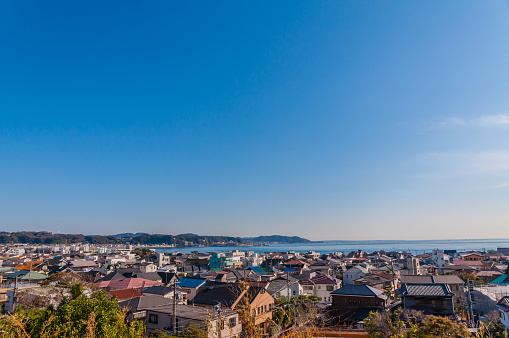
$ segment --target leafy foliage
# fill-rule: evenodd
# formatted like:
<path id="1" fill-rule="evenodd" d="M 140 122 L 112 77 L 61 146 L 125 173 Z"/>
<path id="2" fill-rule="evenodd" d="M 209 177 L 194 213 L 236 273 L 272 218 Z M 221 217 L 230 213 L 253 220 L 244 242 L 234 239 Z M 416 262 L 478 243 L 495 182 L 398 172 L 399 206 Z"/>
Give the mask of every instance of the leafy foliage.
<path id="1" fill-rule="evenodd" d="M 163 331 L 159 331 L 159 330 L 155 332 L 150 336 L 153 338 L 207 338 L 209 333 L 205 330 L 199 328 L 195 323 L 191 322 L 186 325 L 186 326 L 183 333 L 171 334 L 169 334 Z"/>
<path id="2" fill-rule="evenodd" d="M 371 312 L 369 316 L 365 321 L 365 329 L 368 333 L 370 338 L 463 338 L 472 337 L 464 324 L 457 323 L 447 318 L 434 316 L 424 316 L 421 312 L 413 310 L 410 311 L 397 309 L 392 313 L 386 311 L 379 313 Z"/>
<path id="3" fill-rule="evenodd" d="M 393 313 L 383 312 L 370 312 L 369 317 L 365 319 L 365 329 L 368 333 L 370 338 L 401 338 L 405 337 L 405 324 L 400 318 L 401 313 L 401 309 L 396 309 Z"/>
<path id="4" fill-rule="evenodd" d="M 105 292 L 98 292 L 89 298 L 81 294 L 80 286 L 75 286 L 72 292 L 74 299 L 64 299 L 55 311 L 50 305 L 45 310 L 31 311 L 26 311 L 19 307 L 14 314 L 0 317 L 0 337 L 31 338 L 43 338 L 56 337 L 71 338 L 86 337 L 139 338 L 144 337 L 145 328 L 142 322 L 135 321 L 129 324 L 125 323 L 125 314 L 119 307 L 115 298 L 109 298 Z"/>
<path id="5" fill-rule="evenodd" d="M 466 284 L 468 280 L 478 281 L 482 281 L 483 280 L 479 277 L 478 277 L 472 273 L 464 272 L 460 272 L 458 275 Z"/>
<path id="6" fill-rule="evenodd" d="M 467 338 L 472 336 L 464 324 L 458 324 L 447 318 L 434 316 L 427 316 L 422 323 L 409 332 L 409 337 L 430 338 L 444 338 L 448 337 L 459 338 Z"/>
<path id="7" fill-rule="evenodd" d="M 293 297 L 290 301 L 283 297 L 276 300 L 277 310 L 274 310 L 273 321 L 282 328 L 286 328 L 295 323 L 298 325 L 314 320 L 316 317 L 317 312 L 315 303 L 319 302 L 318 297 L 312 295 L 312 296 L 301 295 L 298 297 Z"/>

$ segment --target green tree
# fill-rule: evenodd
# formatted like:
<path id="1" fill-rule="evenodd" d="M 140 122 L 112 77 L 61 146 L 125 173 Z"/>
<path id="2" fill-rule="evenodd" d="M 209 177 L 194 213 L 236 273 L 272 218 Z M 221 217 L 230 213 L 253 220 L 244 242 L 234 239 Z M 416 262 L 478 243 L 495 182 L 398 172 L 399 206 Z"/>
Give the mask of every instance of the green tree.
<path id="1" fill-rule="evenodd" d="M 460 272 L 458 275 L 466 284 L 468 280 L 478 281 L 482 281 L 482 279 L 481 278 L 477 276 L 472 273 L 464 272 Z"/>
<path id="2" fill-rule="evenodd" d="M 472 336 L 464 324 L 459 324 L 447 318 L 434 316 L 427 316 L 422 323 L 414 327 L 408 334 L 409 337 L 428 338 L 444 338 L 448 337 L 453 338 L 468 338 Z"/>
<path id="3" fill-rule="evenodd" d="M 109 298 L 105 292 L 97 292 L 90 298 L 80 294 L 74 299 L 64 299 L 55 311 L 50 305 L 45 310 L 31 311 L 25 311 L 19 307 L 14 314 L 0 317 L 0 337 L 27 338 L 48 338 L 52 337 L 75 338 L 109 337 L 114 338 L 126 337 L 131 338 L 144 338 L 145 326 L 139 320 L 128 324 L 125 320 L 125 314 L 119 307 L 115 298 Z"/>
<path id="4" fill-rule="evenodd" d="M 83 287 L 81 283 L 77 283 L 77 284 L 72 285 L 70 292 L 72 301 L 73 300 L 76 299 L 82 295 L 83 293 Z"/>
<path id="5" fill-rule="evenodd" d="M 401 313 L 401 309 L 397 309 L 392 313 L 384 311 L 382 312 L 370 312 L 369 317 L 365 319 L 365 329 L 368 333 L 370 338 L 401 338 L 405 337 L 405 324 L 400 318 Z"/>

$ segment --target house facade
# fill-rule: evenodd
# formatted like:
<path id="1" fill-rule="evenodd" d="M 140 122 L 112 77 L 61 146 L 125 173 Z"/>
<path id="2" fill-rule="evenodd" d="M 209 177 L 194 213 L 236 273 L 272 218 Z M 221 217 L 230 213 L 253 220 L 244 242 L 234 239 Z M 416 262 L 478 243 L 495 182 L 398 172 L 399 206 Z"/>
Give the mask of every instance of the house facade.
<path id="1" fill-rule="evenodd" d="M 509 334 L 509 296 L 505 296 L 498 301 L 496 306 L 500 316 L 501 323 L 504 325 L 506 334 Z"/>
<path id="2" fill-rule="evenodd" d="M 359 315 L 368 315 L 370 311 L 375 311 L 384 309 L 387 305 L 387 296 L 384 295 L 382 291 L 366 285 L 355 285 L 347 284 L 336 290 L 331 293 L 332 299 L 332 304 L 335 311 L 338 316 L 340 321 L 347 320 L 352 321 L 357 318 L 362 320 Z"/>
<path id="3" fill-rule="evenodd" d="M 304 280 L 301 284 L 302 284 L 303 292 L 304 295 L 312 295 L 317 297 L 320 301 L 327 302 L 332 302 L 331 293 L 341 287 L 342 281 L 333 277 L 326 275 L 318 275 L 308 280 Z"/>
<path id="4" fill-rule="evenodd" d="M 354 266 L 346 271 L 343 275 L 343 284 L 346 285 L 353 285 L 355 280 L 356 280 L 367 275 L 370 271 L 366 268 L 361 266 Z"/>
<path id="5" fill-rule="evenodd" d="M 454 306 L 453 297 L 454 295 L 447 284 L 416 284 L 418 283 L 412 284 L 402 284 L 401 288 L 399 291 L 403 301 L 403 309 L 411 309 L 425 311 L 434 315 L 440 315 L 447 316 L 454 315 Z"/>
<path id="6" fill-rule="evenodd" d="M 187 325 L 192 324 L 197 327 L 206 331 L 209 338 L 235 338 L 239 337 L 242 331 L 242 325 L 238 315 L 235 311 L 218 307 L 214 308 L 208 308 L 189 305 L 176 305 L 176 316 L 174 313 L 174 307 L 170 305 L 155 307 L 147 310 L 146 324 L 148 332 L 161 331 L 173 332 L 174 328 L 174 318 L 176 325 L 176 331 L 181 334 Z"/>

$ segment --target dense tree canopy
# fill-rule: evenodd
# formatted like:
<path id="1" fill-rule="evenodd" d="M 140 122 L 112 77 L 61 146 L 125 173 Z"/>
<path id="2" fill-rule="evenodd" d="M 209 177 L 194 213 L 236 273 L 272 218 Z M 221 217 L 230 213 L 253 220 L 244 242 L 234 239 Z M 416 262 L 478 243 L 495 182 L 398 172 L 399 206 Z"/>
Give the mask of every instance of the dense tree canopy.
<path id="1" fill-rule="evenodd" d="M 81 287 L 77 285 L 73 287 L 71 299 L 64 299 L 56 310 L 49 306 L 45 309 L 36 311 L 28 311 L 18 308 L 13 314 L 0 316 L 0 337 L 29 338 L 39 338 L 60 337 L 67 338 L 98 337 L 121 338 L 119 337 L 138 338 L 144 337 L 145 329 L 143 323 L 136 321 L 128 324 L 125 320 L 125 314 L 119 307 L 115 298 L 109 298 L 105 292 L 97 292 L 90 298 L 81 294 Z"/>

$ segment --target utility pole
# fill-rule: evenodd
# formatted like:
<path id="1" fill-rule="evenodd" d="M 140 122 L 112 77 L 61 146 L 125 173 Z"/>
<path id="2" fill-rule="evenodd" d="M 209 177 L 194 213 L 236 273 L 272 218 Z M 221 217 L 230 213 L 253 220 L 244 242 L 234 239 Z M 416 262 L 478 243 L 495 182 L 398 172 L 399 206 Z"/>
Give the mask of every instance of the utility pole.
<path id="1" fill-rule="evenodd" d="M 297 326 L 297 313 L 295 304 L 295 300 L 292 300 L 293 307 L 294 319 L 294 326 L 293 324 L 294 330 Z"/>
<path id="2" fill-rule="evenodd" d="M 473 308 L 474 304 L 472 294 L 473 289 L 474 291 L 474 281 L 469 279 L 467 280 L 468 294 L 468 300 L 467 298 L 469 308 L 471 324 L 475 329 L 476 325 L 476 321 L 475 323 Z"/>
<path id="3" fill-rule="evenodd" d="M 396 292 L 395 294 L 396 288 L 395 275 L 394 266 L 394 262 L 392 258 L 391 259 L 392 281 L 392 285 L 394 293 L 394 300 L 395 298 Z"/>
<path id="4" fill-rule="evenodd" d="M 290 298 L 290 294 L 289 281 L 289 271 L 287 271 L 287 299 L 289 302 Z"/>
<path id="5" fill-rule="evenodd" d="M 177 313 L 176 312 L 176 280 L 174 280 L 173 287 L 174 291 L 173 289 L 173 332 L 175 336 L 177 332 L 176 322 L 177 322 L 176 318 Z"/>

